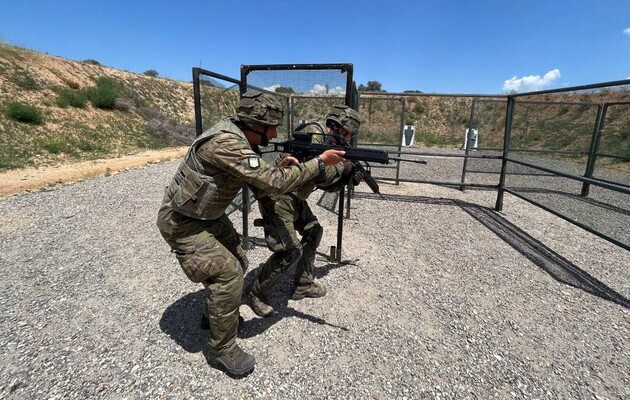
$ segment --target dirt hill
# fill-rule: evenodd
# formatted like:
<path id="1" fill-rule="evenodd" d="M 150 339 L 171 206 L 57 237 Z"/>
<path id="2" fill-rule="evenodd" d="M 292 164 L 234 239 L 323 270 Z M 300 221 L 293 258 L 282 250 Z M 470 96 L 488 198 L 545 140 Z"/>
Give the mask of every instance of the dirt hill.
<path id="1" fill-rule="evenodd" d="M 6 45 L 0 43 L 0 110 L 5 111 L 0 114 L 0 170 L 34 166 L 56 165 L 60 163 L 126 155 L 167 146 L 183 144 L 194 135 L 194 109 L 191 83 L 143 75 L 106 67 L 93 60 L 78 62 Z M 107 95 L 114 95 L 107 104 Z"/>
<path id="2" fill-rule="evenodd" d="M 118 70 L 101 65 L 97 60 L 72 61 L 0 43 L 0 171 L 31 167 L 39 168 L 74 162 L 117 157 L 189 144 L 194 136 L 194 112 L 192 83 Z M 416 125 L 416 146 L 460 147 L 469 123 L 472 97 L 447 97 L 426 95 L 374 96 L 361 94 L 359 111 L 363 119 L 358 143 L 400 143 L 400 123 Z M 512 144 L 520 148 L 585 152 L 589 149 L 598 104 L 606 102 L 628 102 L 630 94 L 626 87 L 609 90 L 590 91 L 521 98 L 514 119 Z M 501 148 L 503 144 L 505 99 L 500 97 L 493 99 L 477 99 L 473 126 L 479 130 L 479 146 Z M 600 146 L 600 151 L 622 157 L 630 157 L 630 117 L 626 103 L 609 108 Z M 201 86 L 202 116 L 204 127 L 233 112 L 239 92 L 216 86 L 207 81 Z M 301 118 L 321 118 L 330 106 L 330 99 L 297 102 L 290 114 L 296 123 Z M 628 164 L 618 157 L 612 161 Z"/>

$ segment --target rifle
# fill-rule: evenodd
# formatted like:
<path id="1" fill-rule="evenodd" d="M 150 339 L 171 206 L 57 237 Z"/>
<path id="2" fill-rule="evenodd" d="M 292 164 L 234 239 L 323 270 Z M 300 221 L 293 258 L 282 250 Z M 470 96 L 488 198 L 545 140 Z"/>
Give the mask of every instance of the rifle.
<path id="1" fill-rule="evenodd" d="M 274 152 L 279 152 L 288 153 L 295 157 L 301 161 L 305 161 L 317 157 L 325 151 L 331 149 L 346 151 L 345 152 L 344 158 L 351 160 L 354 166 L 353 173 L 360 173 L 363 181 L 369 186 L 372 191 L 382 197 L 378 183 L 371 177 L 371 173 L 362 166 L 359 162 L 374 162 L 388 165 L 390 157 L 386 151 L 371 149 L 352 147 L 341 135 L 335 134 L 326 134 L 298 132 L 294 132 L 291 139 L 281 142 L 269 142 L 269 146 L 273 146 L 272 150 L 266 151 L 263 153 Z M 312 143 L 312 135 L 316 135 L 325 136 L 327 144 L 321 143 Z M 336 139 L 336 143 L 332 139 Z"/>

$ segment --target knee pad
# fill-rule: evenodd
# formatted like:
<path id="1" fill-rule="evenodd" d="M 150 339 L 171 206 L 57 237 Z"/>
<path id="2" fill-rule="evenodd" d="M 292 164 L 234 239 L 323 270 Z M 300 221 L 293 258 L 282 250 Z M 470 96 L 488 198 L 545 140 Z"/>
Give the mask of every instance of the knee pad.
<path id="1" fill-rule="evenodd" d="M 305 231 L 302 237 L 302 241 L 303 245 L 307 245 L 315 250 L 319 245 L 323 236 L 323 229 L 321 225 L 317 224 L 311 228 Z"/>
<path id="2" fill-rule="evenodd" d="M 283 271 L 287 270 L 294 266 L 301 257 L 303 253 L 302 246 L 299 246 L 277 253 Z"/>

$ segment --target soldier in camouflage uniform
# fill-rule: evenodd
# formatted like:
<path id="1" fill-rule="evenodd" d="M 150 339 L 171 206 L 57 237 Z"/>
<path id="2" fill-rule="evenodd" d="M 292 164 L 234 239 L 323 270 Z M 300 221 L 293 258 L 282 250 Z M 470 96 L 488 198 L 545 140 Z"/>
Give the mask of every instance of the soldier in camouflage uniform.
<path id="1" fill-rule="evenodd" d="M 282 107 L 272 96 L 255 91 L 248 91 L 242 96 L 235 117 L 224 119 L 206 131 L 193 142 L 169 185 L 158 213 L 157 225 L 162 236 L 171 248 L 184 272 L 191 281 L 202 283 L 210 290 L 206 301 L 210 331 L 208 360 L 211 365 L 224 369 L 230 374 L 236 376 L 247 374 L 254 368 L 255 360 L 253 356 L 246 353 L 236 344 L 240 302 L 242 291 L 244 270 L 247 266 L 246 258 L 235 230 L 225 211 L 245 183 L 269 193 L 282 193 L 292 191 L 323 173 L 326 165 L 336 164 L 343 160 L 343 151 L 327 151 L 317 159 L 291 166 L 285 165 L 296 160 L 289 160 L 274 167 L 266 163 L 252 150 L 251 145 L 265 144 L 277 135 L 276 128 L 282 123 L 284 112 Z"/>
<path id="2" fill-rule="evenodd" d="M 310 208 L 306 200 L 316 188 L 332 191 L 337 190 L 344 184 L 352 173 L 352 164 L 346 161 L 336 165 L 325 167 L 325 176 L 311 181 L 289 194 L 274 194 L 257 198 L 263 221 L 266 244 L 273 253 L 262 267 L 258 276 L 249 289 L 249 300 L 253 311 L 258 315 L 264 317 L 272 316 L 274 310 L 269 301 L 267 295 L 282 273 L 295 265 L 293 300 L 300 300 L 306 297 L 317 298 L 326 295 L 326 290 L 324 286 L 314 281 L 313 270 L 316 251 L 323 235 L 323 229 Z M 313 133 L 312 142 L 322 141 L 324 134 L 339 134 L 349 143 L 360 127 L 360 118 L 358 112 L 348 106 L 342 105 L 333 107 L 327 116 L 325 125 L 320 122 L 308 123 L 299 130 L 309 133 Z M 326 140 L 336 142 L 336 136 L 326 136 Z M 296 230 L 301 235 L 301 240 L 297 237 Z"/>

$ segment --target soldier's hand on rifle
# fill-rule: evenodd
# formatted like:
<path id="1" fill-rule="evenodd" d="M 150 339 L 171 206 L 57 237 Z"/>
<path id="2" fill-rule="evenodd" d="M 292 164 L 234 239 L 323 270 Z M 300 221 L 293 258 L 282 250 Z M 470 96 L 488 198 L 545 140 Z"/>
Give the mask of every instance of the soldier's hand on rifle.
<path id="1" fill-rule="evenodd" d="M 290 166 L 291 165 L 295 165 L 299 164 L 299 163 L 298 159 L 292 156 L 288 156 L 283 158 L 276 164 L 280 167 Z"/>
<path id="2" fill-rule="evenodd" d="M 342 157 L 345 155 L 345 151 L 339 150 L 330 149 L 325 151 L 319 155 L 319 158 L 323 161 L 325 165 L 333 165 L 346 160 Z"/>
<path id="3" fill-rule="evenodd" d="M 359 185 L 360 183 L 364 181 L 364 175 L 363 171 L 357 170 L 355 170 L 352 177 L 352 181 L 354 186 Z"/>

